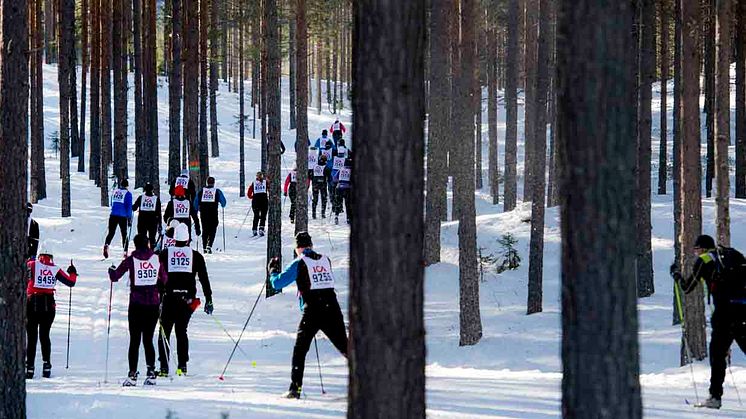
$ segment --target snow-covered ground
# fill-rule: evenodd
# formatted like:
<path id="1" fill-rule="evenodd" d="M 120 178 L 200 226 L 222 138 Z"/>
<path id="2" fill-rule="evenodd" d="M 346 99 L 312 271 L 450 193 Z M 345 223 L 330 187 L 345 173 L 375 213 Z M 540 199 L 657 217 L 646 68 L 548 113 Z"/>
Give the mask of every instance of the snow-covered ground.
<path id="1" fill-rule="evenodd" d="M 236 338 L 264 281 L 265 241 L 250 239 L 246 228 L 234 239 L 251 204 L 238 196 L 238 97 L 221 84 L 219 107 L 221 158 L 210 159 L 211 172 L 229 200 L 225 215 L 225 250 L 206 257 L 216 305 L 213 318 L 197 310 L 190 323 L 190 376 L 159 380 L 156 387 L 121 388 L 126 372 L 128 287 L 120 282 L 114 286 L 108 377 L 104 383 L 105 371 L 109 282 L 105 273 L 111 262 L 100 260 L 109 209 L 99 206 L 99 192 L 86 175 L 72 171 L 72 218 L 60 219 L 58 162 L 50 148 L 46 154 L 48 197 L 34 206 L 34 218 L 40 223 L 42 238 L 56 247 L 56 260 L 63 265 L 73 258 L 81 276 L 73 291 L 70 368 L 64 369 L 68 316 L 68 288 L 59 288 L 56 321 L 52 329 L 54 378 L 27 381 L 29 418 L 165 418 L 220 418 L 223 412 L 233 418 L 345 417 L 347 374 L 346 362 L 320 333 L 319 348 L 326 394 L 322 396 L 314 351 L 309 352 L 304 387 L 305 397 L 297 402 L 278 397 L 289 385 L 290 360 L 299 314 L 294 289 L 259 303 L 223 382 L 217 379 L 234 344 L 216 319 Z M 428 415 L 435 418 L 552 418 L 560 416 L 560 386 L 561 382 L 559 280 L 560 242 L 557 208 L 547 210 L 543 314 L 525 316 L 529 227 L 530 207 L 522 205 L 512 213 L 501 213 L 502 205 L 492 206 L 486 188 L 477 195 L 479 245 L 485 254 L 498 251 L 497 239 L 507 232 L 515 235 L 524 264 L 516 271 L 498 275 L 489 273 L 481 285 L 481 303 L 484 337 L 476 347 L 458 347 L 458 252 L 457 223 L 443 224 L 443 262 L 427 269 L 425 305 L 427 332 L 427 393 Z M 746 417 L 746 407 L 740 406 L 731 377 L 726 378 L 723 410 L 716 412 L 695 411 L 683 402 L 695 398 L 689 368 L 678 367 L 680 328 L 671 325 L 672 286 L 667 271 L 673 255 L 672 205 L 670 196 L 653 196 L 652 209 L 656 295 L 640 301 L 641 378 L 646 416 L 658 418 L 715 417 Z M 309 224 L 317 250 L 331 256 L 337 276 L 338 294 L 346 318 L 349 227 L 316 220 Z M 58 130 L 56 66 L 45 66 L 45 135 Z M 161 182 L 166 179 L 168 102 L 165 81 L 159 80 L 159 105 Z M 746 202 L 732 199 L 733 245 L 744 250 L 746 238 L 739 227 L 746 217 Z M 283 173 L 293 166 L 294 131 L 288 131 L 287 85 L 283 87 L 283 137 L 288 149 L 283 161 Z M 323 114 L 308 110 L 312 139 L 335 120 L 325 106 Z M 746 357 L 734 349 L 733 378 L 746 397 Z M 247 182 L 259 166 L 259 142 L 248 138 L 246 152 Z M 700 399 L 705 396 L 710 373 L 706 362 L 694 365 L 695 377 Z M 288 204 L 284 202 L 283 240 L 286 258 L 290 256 L 293 227 L 287 221 Z M 705 232 L 713 232 L 714 202 L 704 199 Z M 499 116 L 500 157 L 504 156 L 504 111 Z M 134 174 L 133 126 L 130 122 L 130 177 Z M 350 127 L 348 108 L 340 119 Z M 223 248 L 219 229 L 216 247 Z M 519 173 L 522 165 L 522 146 L 519 150 Z M 115 238 L 113 254 L 120 253 Z M 140 368 L 144 372 L 144 358 L 141 353 Z"/>

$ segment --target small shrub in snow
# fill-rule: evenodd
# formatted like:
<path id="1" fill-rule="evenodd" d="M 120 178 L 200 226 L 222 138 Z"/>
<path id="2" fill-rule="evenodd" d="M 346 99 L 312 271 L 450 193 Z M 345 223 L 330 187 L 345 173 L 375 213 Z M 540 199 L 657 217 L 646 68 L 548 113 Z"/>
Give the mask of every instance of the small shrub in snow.
<path id="1" fill-rule="evenodd" d="M 516 270 L 520 265 L 521 259 L 515 246 L 519 241 L 511 234 L 509 233 L 504 235 L 497 241 L 501 249 L 495 254 L 494 252 L 487 255 L 482 254 L 485 248 L 480 247 L 478 252 L 480 273 L 480 279 L 484 282 L 484 275 L 486 268 L 493 267 L 498 275 L 509 270 Z"/>

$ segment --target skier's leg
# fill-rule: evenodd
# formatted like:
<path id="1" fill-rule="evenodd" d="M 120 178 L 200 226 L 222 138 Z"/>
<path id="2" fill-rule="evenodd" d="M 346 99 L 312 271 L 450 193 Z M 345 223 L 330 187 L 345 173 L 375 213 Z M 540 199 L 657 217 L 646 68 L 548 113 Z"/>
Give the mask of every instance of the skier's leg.
<path id="1" fill-rule="evenodd" d="M 39 334 L 39 338 L 41 346 L 42 358 L 45 363 L 49 363 L 51 359 L 51 345 L 50 332 L 55 316 L 55 311 L 50 295 L 49 300 L 49 305 L 44 313 L 43 312 L 40 319 Z"/>
<path id="2" fill-rule="evenodd" d="M 733 337 L 727 325 L 720 325 L 713 328 L 711 340 L 709 348 L 710 357 L 711 375 L 709 392 L 712 397 L 720 399 L 723 393 L 723 383 L 725 378 L 727 353 L 733 341 Z"/>
<path id="3" fill-rule="evenodd" d="M 252 205 L 253 216 L 252 227 L 252 231 L 256 232 L 258 225 L 260 217 L 260 209 L 258 205 Z"/>
<path id="4" fill-rule="evenodd" d="M 302 388 L 303 377 L 304 373 L 306 355 L 310 347 L 312 341 L 319 329 L 317 322 L 313 313 L 306 310 L 298 327 L 297 335 L 292 358 L 291 383 L 299 389 Z"/>
<path id="5" fill-rule="evenodd" d="M 161 328 L 158 339 L 159 353 L 159 361 L 161 370 L 168 370 L 169 357 L 172 356 L 173 351 L 169 352 L 170 347 L 170 337 L 174 322 L 173 310 L 172 306 L 171 297 L 167 296 L 164 299 L 160 316 L 160 324 Z"/>
<path id="6" fill-rule="evenodd" d="M 321 186 L 320 184 L 320 188 L 322 203 L 322 217 L 324 217 L 326 213 L 327 202 L 328 198 L 326 184 L 322 184 Z"/>
<path id="7" fill-rule="evenodd" d="M 347 221 L 351 221 L 352 217 L 351 204 L 351 190 L 347 188 L 344 192 L 345 209 L 347 216 Z"/>
<path id="8" fill-rule="evenodd" d="M 117 225 L 117 221 L 115 217 L 116 216 L 110 215 L 108 222 L 108 230 L 107 235 L 105 241 L 105 245 L 110 245 L 115 233 Z"/>
<path id="9" fill-rule="evenodd" d="M 27 304 L 27 319 L 26 328 L 27 336 L 26 359 L 27 368 L 31 368 L 34 367 L 37 345 L 39 324 L 38 317 L 34 309 L 33 310 L 35 297 L 31 297 Z"/>
<path id="10" fill-rule="evenodd" d="M 337 302 L 336 304 L 330 305 L 326 312 L 326 316 L 321 327 L 321 329 L 331 342 L 345 357 L 347 356 L 348 340 L 342 313 Z"/>
<path id="11" fill-rule="evenodd" d="M 158 306 L 141 306 L 142 314 L 142 328 L 141 326 L 143 348 L 145 353 L 146 363 L 148 367 L 155 367 L 155 350 L 153 342 L 153 336 L 156 326 L 158 318 Z"/>
<path id="12" fill-rule="evenodd" d="M 189 360 L 189 346 L 187 330 L 192 313 L 190 307 L 184 302 L 180 302 L 176 308 L 175 326 L 175 333 L 177 342 L 178 362 L 178 368 L 184 368 Z"/>
<path id="13" fill-rule="evenodd" d="M 157 221 L 154 220 L 154 221 L 150 223 L 147 227 L 147 233 L 151 249 L 155 249 L 156 241 L 156 235 L 158 224 L 157 226 Z"/>
<path id="14" fill-rule="evenodd" d="M 127 223 L 127 218 L 125 217 L 119 217 L 118 221 L 120 233 L 122 241 L 122 247 L 125 248 L 127 247 L 127 240 L 128 242 L 127 231 L 128 226 Z"/>
<path id="15" fill-rule="evenodd" d="M 262 230 L 264 230 L 266 225 L 266 220 L 268 209 L 268 201 L 264 201 L 261 209 L 260 228 Z"/>
<path id="16" fill-rule="evenodd" d="M 129 366 L 129 372 L 136 372 L 138 368 L 139 355 L 139 351 L 142 329 L 142 317 L 140 311 L 143 307 L 135 304 L 129 304 L 128 313 L 129 335 L 130 335 L 128 356 Z"/>
<path id="17" fill-rule="evenodd" d="M 312 197 L 313 195 L 312 204 L 312 212 L 315 217 L 316 212 L 319 195 L 320 192 L 316 183 L 314 181 L 312 184 Z"/>

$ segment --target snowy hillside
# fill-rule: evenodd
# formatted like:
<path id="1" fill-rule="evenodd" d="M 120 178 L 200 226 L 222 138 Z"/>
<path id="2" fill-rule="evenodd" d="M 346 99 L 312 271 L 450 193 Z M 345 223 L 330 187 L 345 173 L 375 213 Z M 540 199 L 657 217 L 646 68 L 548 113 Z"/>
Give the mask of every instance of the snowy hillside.
<path id="1" fill-rule="evenodd" d="M 57 263 L 74 260 L 81 277 L 72 294 L 70 368 L 64 369 L 68 316 L 68 288 L 60 289 L 57 295 L 57 317 L 52 329 L 52 378 L 27 381 L 29 418 L 167 418 L 220 418 L 223 412 L 233 418 L 313 418 L 346 417 L 347 362 L 320 333 L 319 348 L 326 396 L 321 394 L 314 350 L 308 353 L 303 400 L 291 401 L 278 397 L 289 385 L 290 360 L 300 314 L 294 289 L 259 303 L 223 382 L 217 379 L 233 346 L 228 334 L 237 338 L 264 280 L 266 239 L 252 240 L 246 228 L 234 239 L 251 204 L 238 196 L 238 97 L 221 86 L 219 98 L 220 145 L 221 157 L 210 160 L 211 173 L 229 200 L 225 213 L 225 250 L 206 257 L 214 295 L 214 319 L 197 310 L 190 324 L 190 376 L 159 380 L 156 387 L 121 388 L 126 372 L 128 286 L 115 283 L 111 329 L 108 379 L 105 383 L 108 287 L 106 272 L 112 261 L 100 261 L 109 209 L 99 206 L 99 193 L 86 174 L 72 173 L 72 218 L 60 219 L 59 163 L 48 146 L 46 157 L 48 198 L 34 206 L 34 218 L 40 223 L 42 239 L 54 245 Z M 560 386 L 561 382 L 559 281 L 560 241 L 557 208 L 547 210 L 543 314 L 525 315 L 530 224 L 526 223 L 531 208 L 521 204 L 515 212 L 501 214 L 502 205 L 492 206 L 486 188 L 477 195 L 479 244 L 486 254 L 498 251 L 497 239 L 508 232 L 516 236 L 523 263 L 519 270 L 499 275 L 488 273 L 480 289 L 484 337 L 476 347 L 458 347 L 458 240 L 456 223 L 443 224 L 443 262 L 427 269 L 425 304 L 427 335 L 427 413 L 434 418 L 554 418 L 560 416 Z M 672 196 L 654 196 L 653 201 L 653 246 L 657 294 L 640 302 L 641 377 L 646 418 L 746 417 L 746 407 L 740 405 L 730 377 L 726 378 L 723 410 L 716 412 L 693 411 L 683 400 L 695 398 L 688 368 L 678 367 L 680 328 L 671 325 L 672 286 L 667 272 L 673 256 Z M 334 226 L 328 219 L 309 222 L 316 249 L 331 257 L 337 277 L 339 299 L 347 319 L 348 226 Z M 45 66 L 45 135 L 58 130 L 57 67 Z M 168 94 L 165 80 L 159 80 L 159 106 L 161 181 L 166 179 Z M 287 88 L 284 84 L 282 137 L 288 150 L 283 159 L 283 175 L 292 167 L 295 132 L 287 130 L 288 114 Z M 746 237 L 739 225 L 746 217 L 746 201 L 731 200 L 734 246 L 746 250 Z M 335 120 L 326 110 L 319 116 L 313 108 L 309 112 L 309 131 L 313 139 Z M 746 357 L 734 349 L 733 378 L 746 397 Z M 259 142 L 248 138 L 246 173 L 252 175 L 259 167 Z M 710 371 L 706 362 L 694 365 L 699 398 L 706 394 Z M 287 220 L 288 203 L 283 201 L 283 241 L 286 258 L 290 256 L 293 227 Z M 713 233 L 714 201 L 704 200 L 704 231 Z M 129 174 L 134 175 L 134 124 L 130 123 Z M 501 160 L 503 155 L 504 126 L 499 127 Z M 340 120 L 351 125 L 348 104 Z M 220 229 L 215 247 L 223 249 Z M 121 253 L 115 238 L 113 255 Z M 523 158 L 519 147 L 519 174 Z"/>

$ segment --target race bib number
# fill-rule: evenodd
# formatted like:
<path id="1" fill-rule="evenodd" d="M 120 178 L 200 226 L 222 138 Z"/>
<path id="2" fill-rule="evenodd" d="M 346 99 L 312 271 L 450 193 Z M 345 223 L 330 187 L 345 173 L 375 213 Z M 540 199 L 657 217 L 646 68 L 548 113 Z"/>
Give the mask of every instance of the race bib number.
<path id="1" fill-rule="evenodd" d="M 308 167 L 315 167 L 318 161 L 318 151 L 315 149 L 311 149 L 308 153 Z"/>
<path id="2" fill-rule="evenodd" d="M 267 189 L 266 185 L 266 181 L 255 181 L 254 184 L 254 193 L 257 194 L 262 193 L 266 193 Z"/>
<path id="3" fill-rule="evenodd" d="M 188 200 L 173 200 L 174 212 L 174 218 L 181 219 L 188 219 L 190 214 L 190 204 Z"/>
<path id="4" fill-rule="evenodd" d="M 291 180 L 292 184 L 293 183 L 297 182 L 297 172 L 294 170 L 290 172 Z"/>
<path id="5" fill-rule="evenodd" d="M 168 247 L 168 273 L 192 273 L 192 268 L 193 252 L 191 248 L 187 247 Z"/>
<path id="6" fill-rule="evenodd" d="M 112 198 L 112 202 L 115 203 L 124 203 L 127 191 L 122 189 L 115 189 L 113 193 Z"/>
<path id="7" fill-rule="evenodd" d="M 333 169 L 335 170 L 339 170 L 343 168 L 344 167 L 345 159 L 344 157 L 335 157 L 333 163 Z"/>
<path id="8" fill-rule="evenodd" d="M 135 286 L 152 286 L 157 283 L 159 267 L 158 257 L 154 254 L 149 260 L 141 260 L 133 257 L 134 269 L 134 274 L 135 278 L 134 283 Z"/>
<path id="9" fill-rule="evenodd" d="M 140 208 L 141 211 L 145 211 L 150 212 L 155 211 L 156 207 L 157 198 L 156 196 L 152 196 L 142 195 L 142 198 Z"/>
<path id="10" fill-rule="evenodd" d="M 216 200 L 216 189 L 214 188 L 204 188 L 202 193 L 201 202 L 215 202 Z"/>
<path id="11" fill-rule="evenodd" d="M 325 166 L 322 166 L 318 165 L 314 167 L 314 177 L 324 177 L 324 172 Z"/>
<path id="12" fill-rule="evenodd" d="M 35 264 L 34 281 L 34 287 L 41 289 L 55 289 L 56 283 L 56 275 L 59 271 L 59 267 L 52 265 L 45 265 L 38 262 Z"/>
<path id="13" fill-rule="evenodd" d="M 311 288 L 311 290 L 328 289 L 334 289 L 334 279 L 329 258 L 324 256 L 323 256 L 318 260 L 314 260 L 305 256 L 304 255 L 303 260 L 307 267 Z"/>
<path id="14" fill-rule="evenodd" d="M 337 150 L 337 153 L 339 157 L 346 157 L 347 151 L 346 147 L 344 146 L 339 146 Z"/>
<path id="15" fill-rule="evenodd" d="M 334 123 L 332 127 L 332 131 L 339 131 L 341 128 L 340 123 L 336 122 L 338 123 Z"/>
<path id="16" fill-rule="evenodd" d="M 166 236 L 164 236 L 163 247 L 166 248 L 174 247 L 176 243 L 175 239 L 174 238 L 170 238 Z"/>
<path id="17" fill-rule="evenodd" d="M 325 156 L 328 162 L 331 159 L 333 150 L 329 149 L 324 149 L 322 150 L 321 151 L 321 155 Z"/>
<path id="18" fill-rule="evenodd" d="M 351 168 L 348 167 L 340 169 L 339 176 L 339 181 L 348 182 L 350 182 L 351 178 Z"/>
<path id="19" fill-rule="evenodd" d="M 188 187 L 189 179 L 188 177 L 187 177 L 180 176 L 175 179 L 175 187 L 180 186 L 186 188 Z"/>

